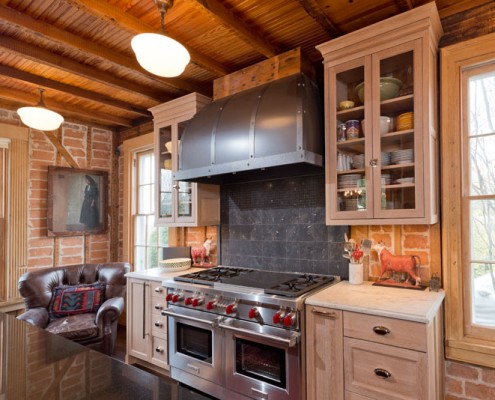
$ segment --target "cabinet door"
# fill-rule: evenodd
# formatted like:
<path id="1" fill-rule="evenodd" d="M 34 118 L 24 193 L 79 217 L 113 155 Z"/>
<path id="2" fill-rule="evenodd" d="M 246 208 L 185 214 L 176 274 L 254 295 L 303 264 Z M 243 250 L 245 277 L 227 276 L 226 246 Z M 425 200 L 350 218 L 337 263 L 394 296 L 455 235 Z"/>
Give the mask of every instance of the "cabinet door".
<path id="1" fill-rule="evenodd" d="M 174 119 L 165 123 L 156 128 L 158 140 L 156 144 L 157 152 L 158 156 L 157 171 L 158 176 L 157 223 L 170 225 L 177 224 L 190 224 L 194 222 L 196 205 L 194 200 L 196 187 L 195 183 L 176 181 L 173 178 L 173 172 L 177 170 L 179 165 L 178 156 L 178 149 L 180 145 L 180 139 L 187 123 L 188 117 Z"/>
<path id="2" fill-rule="evenodd" d="M 373 153 L 372 158 L 374 167 L 371 172 L 374 185 L 374 218 L 403 218 L 424 217 L 424 193 L 423 189 L 424 167 L 429 164 L 430 155 L 423 147 L 424 134 L 428 129 L 428 118 L 423 118 L 422 105 L 428 103 L 428 99 L 423 99 L 421 39 L 419 39 L 373 54 L 372 67 L 372 97 L 374 106 L 372 122 L 373 140 Z"/>
<path id="3" fill-rule="evenodd" d="M 307 381 L 307 400 L 314 400 L 319 399 L 324 400 L 342 400 L 344 396 L 343 353 L 343 326 L 342 311 L 319 307 L 309 306 L 306 312 L 306 351 L 307 369 L 306 373 Z"/>
<path id="4" fill-rule="evenodd" d="M 372 188 L 371 170 L 368 165 L 372 157 L 372 135 L 371 128 L 372 124 L 371 89 L 371 57 L 367 56 L 332 67 L 327 72 L 328 84 L 326 94 L 327 114 L 326 141 L 326 152 L 329 156 L 326 160 L 326 178 L 327 220 L 367 219 L 372 217 L 373 206 Z"/>
<path id="5" fill-rule="evenodd" d="M 127 284 L 127 294 L 128 298 L 127 305 L 127 355 L 148 361 L 150 352 L 150 300 L 150 286 L 148 281 L 136 279 L 128 279 Z"/>

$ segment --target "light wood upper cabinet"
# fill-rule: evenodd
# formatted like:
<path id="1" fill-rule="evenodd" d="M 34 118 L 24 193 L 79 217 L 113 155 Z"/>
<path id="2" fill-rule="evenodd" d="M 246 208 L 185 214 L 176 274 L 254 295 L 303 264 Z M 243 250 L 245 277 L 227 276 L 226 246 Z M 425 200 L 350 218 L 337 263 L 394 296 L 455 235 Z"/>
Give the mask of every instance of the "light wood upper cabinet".
<path id="1" fill-rule="evenodd" d="M 442 31 L 435 3 L 429 4 L 318 46 L 324 58 L 325 74 L 325 144 L 326 204 L 328 225 L 417 224 L 431 224 L 438 221 L 438 150 L 437 123 L 437 45 Z M 354 102 L 350 106 L 342 103 L 345 99 Z"/>
<path id="2" fill-rule="evenodd" d="M 220 218 L 220 193 L 219 186 L 178 181 L 173 179 L 173 172 L 177 171 L 179 163 L 178 152 L 181 138 L 188 122 L 197 112 L 212 100 L 207 97 L 197 93 L 193 93 L 149 109 L 154 117 L 155 148 L 157 188 L 155 208 L 156 225 L 165 226 L 202 226 L 219 224 Z"/>

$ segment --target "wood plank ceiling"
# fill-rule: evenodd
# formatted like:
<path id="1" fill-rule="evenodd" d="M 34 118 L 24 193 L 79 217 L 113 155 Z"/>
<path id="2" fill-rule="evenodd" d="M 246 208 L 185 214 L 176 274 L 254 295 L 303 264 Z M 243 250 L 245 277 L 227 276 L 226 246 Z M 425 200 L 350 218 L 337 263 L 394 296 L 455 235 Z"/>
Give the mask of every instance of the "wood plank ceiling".
<path id="1" fill-rule="evenodd" d="M 186 46 L 191 54 L 192 61 L 181 76 L 176 78 L 160 78 L 144 71 L 138 64 L 130 46 L 131 39 L 136 33 L 158 31 L 160 27 L 159 12 L 152 0 L 0 0 L 0 106 L 10 109 L 25 105 L 34 105 L 39 101 L 38 87 L 45 87 L 45 101 L 48 107 L 59 112 L 69 121 L 80 121 L 121 130 L 152 120 L 148 108 L 194 91 L 207 95 L 212 95 L 212 80 L 294 48 L 301 47 L 304 55 L 316 65 L 321 65 L 321 56 L 314 46 L 421 5 L 430 0 L 177 0 L 165 17 L 165 33 Z M 466 33 L 472 35 L 494 31 L 495 8 L 493 0 L 436 0 L 446 34 L 445 43 L 453 42 Z M 479 15 L 484 15 L 484 21 L 479 21 Z"/>

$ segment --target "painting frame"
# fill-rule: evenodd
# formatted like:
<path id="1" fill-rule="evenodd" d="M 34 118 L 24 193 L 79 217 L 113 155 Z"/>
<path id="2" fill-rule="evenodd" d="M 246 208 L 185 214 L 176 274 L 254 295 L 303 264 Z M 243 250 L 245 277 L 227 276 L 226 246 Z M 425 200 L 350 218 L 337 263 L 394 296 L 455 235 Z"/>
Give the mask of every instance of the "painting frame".
<path id="1" fill-rule="evenodd" d="M 101 170 L 79 169 L 66 167 L 48 166 L 48 181 L 47 222 L 48 236 L 75 236 L 107 233 L 108 228 L 108 172 Z"/>

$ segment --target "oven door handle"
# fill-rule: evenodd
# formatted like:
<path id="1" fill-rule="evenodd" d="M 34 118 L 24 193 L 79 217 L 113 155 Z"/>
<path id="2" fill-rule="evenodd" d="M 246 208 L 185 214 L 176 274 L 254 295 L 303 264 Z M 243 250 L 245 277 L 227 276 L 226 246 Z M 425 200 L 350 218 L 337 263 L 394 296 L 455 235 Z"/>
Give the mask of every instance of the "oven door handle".
<path id="1" fill-rule="evenodd" d="M 185 315 L 179 314 L 170 309 L 164 309 L 160 312 L 162 316 L 167 316 L 179 319 L 184 319 L 190 321 L 196 322 L 211 326 L 211 327 L 215 327 L 219 324 L 217 320 L 211 321 Z"/>
<path id="2" fill-rule="evenodd" d="M 274 335 L 266 334 L 255 332 L 251 330 L 240 328 L 225 324 L 221 323 L 220 322 L 219 327 L 224 329 L 257 337 L 263 339 L 272 341 L 280 343 L 288 347 L 294 347 L 298 342 L 300 337 L 300 333 L 293 333 L 290 338 L 282 338 Z"/>

